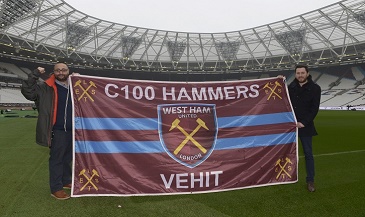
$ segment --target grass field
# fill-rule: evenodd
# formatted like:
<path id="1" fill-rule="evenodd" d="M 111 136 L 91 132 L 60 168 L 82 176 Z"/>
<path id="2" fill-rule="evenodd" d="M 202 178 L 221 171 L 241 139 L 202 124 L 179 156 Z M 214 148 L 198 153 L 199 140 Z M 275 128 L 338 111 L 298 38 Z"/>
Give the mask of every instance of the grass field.
<path id="1" fill-rule="evenodd" d="M 300 147 L 299 176 L 299 182 L 295 184 L 273 186 L 216 193 L 192 195 L 133 197 L 94 197 L 72 198 L 66 201 L 58 201 L 50 196 L 48 181 L 48 148 L 34 144 L 36 118 L 6 118 L 0 115 L 0 216 L 144 216 L 182 216 L 186 217 L 197 216 L 306 216 L 365 216 L 365 112 L 355 111 L 320 111 L 316 121 L 317 129 L 320 135 L 314 138 L 314 149 L 316 168 L 316 192 L 312 193 L 308 192 L 305 187 L 305 177 L 304 158 Z M 35 115 L 34 111 L 21 111 L 20 117 L 26 114 Z"/>

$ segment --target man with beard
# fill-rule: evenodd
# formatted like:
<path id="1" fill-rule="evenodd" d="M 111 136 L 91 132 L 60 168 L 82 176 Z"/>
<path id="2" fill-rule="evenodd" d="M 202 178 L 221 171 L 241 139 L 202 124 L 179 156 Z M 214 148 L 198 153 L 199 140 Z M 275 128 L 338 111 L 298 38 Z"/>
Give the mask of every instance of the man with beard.
<path id="1" fill-rule="evenodd" d="M 288 87 L 290 97 L 296 117 L 299 137 L 301 141 L 305 157 L 307 177 L 306 176 L 307 187 L 308 191 L 313 192 L 315 191 L 314 180 L 315 171 L 314 166 L 314 162 L 312 150 L 312 137 L 318 134 L 314 125 L 314 120 L 318 112 L 320 103 L 321 91 L 320 86 L 313 82 L 311 75 L 309 74 L 308 67 L 304 65 L 297 65 L 295 69 L 295 79 Z"/>
<path id="2" fill-rule="evenodd" d="M 68 81 L 69 69 L 67 65 L 63 63 L 57 63 L 54 67 L 53 73 L 47 76 L 44 68 L 39 67 L 29 74 L 27 80 L 23 81 L 22 88 L 22 93 L 27 99 L 35 102 L 38 112 L 38 117 L 36 129 L 36 142 L 40 145 L 45 146 L 50 148 L 49 167 L 49 178 L 51 194 L 54 198 L 61 200 L 69 199 L 71 197 L 62 189 L 71 189 L 71 177 L 72 145 L 72 109 L 71 98 Z M 44 78 L 44 82 L 39 80 L 40 77 Z"/>

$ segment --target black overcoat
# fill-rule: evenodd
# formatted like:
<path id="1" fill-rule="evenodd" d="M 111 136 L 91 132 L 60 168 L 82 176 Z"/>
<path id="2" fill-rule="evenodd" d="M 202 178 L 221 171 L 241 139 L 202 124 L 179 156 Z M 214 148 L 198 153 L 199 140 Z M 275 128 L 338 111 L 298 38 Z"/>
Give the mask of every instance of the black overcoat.
<path id="1" fill-rule="evenodd" d="M 319 109 L 321 94 L 321 89 L 319 85 L 313 82 L 311 75 L 309 75 L 307 83 L 302 86 L 301 87 L 297 79 L 290 83 L 288 87 L 290 97 L 293 107 L 297 121 L 302 123 L 306 127 L 298 129 L 299 136 L 314 136 L 318 134 L 315 128 L 314 121 Z"/>

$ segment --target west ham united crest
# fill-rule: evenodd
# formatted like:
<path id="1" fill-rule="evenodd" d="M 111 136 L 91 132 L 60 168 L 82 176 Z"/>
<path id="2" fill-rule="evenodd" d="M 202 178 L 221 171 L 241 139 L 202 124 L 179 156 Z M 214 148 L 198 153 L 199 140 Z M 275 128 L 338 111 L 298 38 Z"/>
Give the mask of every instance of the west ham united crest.
<path id="1" fill-rule="evenodd" d="M 158 105 L 159 135 L 161 143 L 169 156 L 181 164 L 190 168 L 194 168 L 206 160 L 210 155 L 214 149 L 218 132 L 217 125 L 216 113 L 214 104 L 164 104 L 162 105 Z"/>

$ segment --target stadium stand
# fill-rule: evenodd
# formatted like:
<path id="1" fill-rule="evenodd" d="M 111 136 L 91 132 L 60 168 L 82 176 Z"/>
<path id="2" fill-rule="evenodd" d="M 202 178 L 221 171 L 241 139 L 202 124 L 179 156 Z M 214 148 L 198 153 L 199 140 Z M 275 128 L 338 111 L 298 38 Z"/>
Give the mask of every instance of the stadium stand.
<path id="1" fill-rule="evenodd" d="M 16 75 L 21 78 L 25 78 L 27 77 L 27 73 L 21 68 L 20 68 L 13 64 L 9 63 L 0 62 L 0 68 L 1 68 L 11 74 L 12 74 Z"/>
<path id="2" fill-rule="evenodd" d="M 22 79 L 25 79 L 27 76 L 26 71 L 29 71 L 29 69 L 21 68 L 17 67 L 15 64 L 9 63 L 0 62 L 0 107 L 30 107 L 35 104 L 31 101 L 27 100 L 21 93 L 20 89 L 21 87 Z"/>
<path id="3" fill-rule="evenodd" d="M 358 65 L 338 66 L 330 66 L 310 69 L 313 80 L 321 86 L 322 90 L 321 103 L 321 107 L 344 107 L 356 105 L 365 105 L 365 64 L 356 64 Z M 286 75 L 287 85 L 295 78 L 293 70 L 289 70 L 261 73 L 262 72 L 238 74 L 238 76 L 230 77 L 223 74 L 215 74 L 209 73 L 197 75 L 188 75 L 184 74 L 180 75 L 171 75 L 159 73 L 152 73 L 146 77 L 146 73 L 140 73 L 124 71 L 120 71 L 101 69 L 93 69 L 87 70 L 70 67 L 72 71 L 87 75 L 121 78 L 127 78 L 145 80 L 188 80 L 196 81 L 215 80 L 247 80 L 271 77 L 279 75 Z M 18 62 L 15 64 L 4 64 L 11 67 L 6 67 L 4 72 L 0 72 L 0 84 L 2 88 L 0 94 L 0 105 L 8 104 L 26 106 L 32 106 L 33 102 L 26 100 L 20 93 L 21 77 L 8 71 L 16 69 L 21 69 L 24 74 L 31 72 L 37 65 L 29 65 L 29 63 L 23 63 Z M 52 66 L 46 66 L 50 72 Z"/>
<path id="4" fill-rule="evenodd" d="M 314 81 L 320 85 L 322 89 L 321 106 L 328 107 L 345 106 L 349 105 L 364 104 L 365 84 L 365 71 L 362 65 L 350 66 L 332 66 L 310 69 L 310 72 Z M 286 70 L 284 71 L 280 71 L 264 73 L 247 73 L 243 74 L 239 77 L 231 79 L 221 74 L 213 74 L 191 75 L 189 80 L 239 80 L 237 79 L 246 80 L 273 77 L 282 74 L 286 76 L 288 85 L 294 78 L 294 73 L 290 70 Z M 4 103 L 4 99 L 7 103 L 12 98 L 12 103 L 32 103 L 25 100 L 21 96 L 19 89 L 21 82 L 21 78 L 14 74 L 0 72 L 0 84 L 4 87 L 19 87 L 12 90 L 2 91 L 3 99 L 1 103 Z M 81 74 L 102 76 L 120 78 L 130 78 L 125 74 L 129 73 L 102 69 L 87 70 L 74 68 L 72 71 L 80 72 Z M 167 75 L 163 75 L 156 73 L 152 76 L 147 77 L 143 74 L 133 73 L 133 79 L 161 80 Z M 19 68 L 25 73 L 30 73 L 32 69 L 19 63 L 20 64 L 6 64 L 15 66 L 10 69 Z M 171 80 L 175 79 L 179 80 L 179 76 L 173 75 L 164 80 Z M 186 79 L 187 75 L 181 75 L 181 77 Z M 13 93 L 11 95 L 7 93 Z"/>
<path id="5" fill-rule="evenodd" d="M 321 88 L 325 90 L 327 89 L 331 89 L 330 84 L 331 84 L 337 80 L 339 78 L 334 75 L 331 75 L 322 73 L 320 77 L 318 78 L 320 79 L 315 80 L 318 85 L 320 85 Z"/>
<path id="6" fill-rule="evenodd" d="M 32 101 L 27 100 L 21 93 L 19 88 L 1 88 L 0 91 L 0 102 L 4 104 L 11 104 L 20 103 L 18 104 L 31 103 L 32 105 Z"/>
<path id="7" fill-rule="evenodd" d="M 0 73 L 0 82 L 1 86 L 15 87 L 19 87 L 21 83 L 21 79 L 17 77 L 15 77 Z"/>

